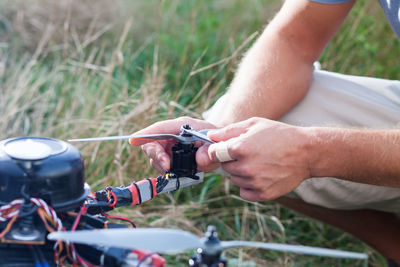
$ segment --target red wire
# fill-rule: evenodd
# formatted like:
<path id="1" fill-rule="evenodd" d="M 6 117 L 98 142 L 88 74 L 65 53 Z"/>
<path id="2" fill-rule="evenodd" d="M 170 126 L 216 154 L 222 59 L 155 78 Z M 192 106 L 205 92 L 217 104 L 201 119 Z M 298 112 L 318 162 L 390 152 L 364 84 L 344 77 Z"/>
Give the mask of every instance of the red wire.
<path id="1" fill-rule="evenodd" d="M 75 231 L 78 225 L 82 215 L 82 210 L 81 210 L 76 217 L 76 218 L 73 225 L 71 229 L 71 231 Z"/>
<path id="2" fill-rule="evenodd" d="M 129 223 L 135 228 L 136 228 L 136 227 L 135 223 L 131 220 L 125 217 L 120 216 L 116 216 L 110 215 L 104 212 L 104 211 L 100 212 L 102 213 L 102 215 L 108 218 L 116 219 L 125 221 Z"/>
<path id="3" fill-rule="evenodd" d="M 82 206 L 81 209 L 78 214 L 71 229 L 71 231 L 75 231 L 78 225 L 83 214 L 84 214 L 88 211 L 87 210 L 86 206 Z M 75 252 L 75 255 L 77 259 L 83 266 L 94 267 L 98 267 L 98 265 L 95 265 L 90 263 L 82 258 L 78 253 L 75 248 L 74 244 L 71 244 L 71 246 Z"/>
<path id="4" fill-rule="evenodd" d="M 80 263 L 83 263 L 83 266 L 94 267 L 100 267 L 100 266 L 93 264 L 92 264 L 85 260 L 76 253 L 76 256 Z"/>
<path id="5" fill-rule="evenodd" d="M 109 191 L 111 194 L 114 200 L 114 202 L 110 204 L 111 207 L 115 208 L 115 207 L 117 203 L 117 198 L 115 194 L 112 190 L 109 190 Z"/>

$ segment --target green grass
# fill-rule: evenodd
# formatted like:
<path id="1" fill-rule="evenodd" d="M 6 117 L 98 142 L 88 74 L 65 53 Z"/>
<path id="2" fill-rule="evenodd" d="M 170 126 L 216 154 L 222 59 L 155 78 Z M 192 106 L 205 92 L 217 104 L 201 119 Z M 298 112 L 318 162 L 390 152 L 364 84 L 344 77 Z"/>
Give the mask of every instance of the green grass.
<path id="1" fill-rule="evenodd" d="M 128 134 L 159 120 L 185 115 L 197 117 L 225 91 L 243 54 L 280 6 L 280 1 L 243 0 L 197 1 L 107 1 L 14 1 L 0 0 L 0 85 L 1 139 L 24 135 L 48 136 L 60 139 L 106 135 Z M 139 207 L 125 208 L 115 211 L 129 216 L 140 226 L 179 227 L 200 235 L 209 223 L 217 225 L 222 239 L 235 239 L 282 242 L 368 252 L 371 257 L 370 264 L 374 266 L 385 265 L 382 257 L 351 236 L 329 226 L 302 216 L 273 203 L 248 203 L 238 198 L 238 191 L 227 179 L 210 173 L 204 183 L 193 188 L 186 188 L 170 195 L 161 196 Z M 375 76 L 394 79 L 398 78 L 398 58 L 400 47 L 377 4 L 366 0 L 359 0 L 340 32 L 329 45 L 320 60 L 324 69 L 357 75 Z M 121 142 L 90 143 L 77 145 L 85 158 L 87 180 L 95 190 L 108 185 L 128 184 L 133 180 L 158 175 L 149 167 L 148 160 L 139 150 Z M 261 266 L 362 266 L 361 262 L 251 250 L 232 250 L 226 256 L 243 261 L 252 261 Z M 190 254 L 169 258 L 172 264 L 184 264 Z"/>

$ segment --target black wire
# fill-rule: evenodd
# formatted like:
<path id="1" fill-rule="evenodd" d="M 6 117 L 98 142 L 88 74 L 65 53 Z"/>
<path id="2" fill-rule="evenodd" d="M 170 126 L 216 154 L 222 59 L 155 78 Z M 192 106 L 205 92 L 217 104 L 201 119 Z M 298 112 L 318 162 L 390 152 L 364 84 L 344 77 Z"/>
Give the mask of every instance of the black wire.
<path id="1" fill-rule="evenodd" d="M 33 246 L 37 253 L 39 257 L 39 259 L 42 264 L 47 263 L 47 261 L 40 247 L 38 246 Z"/>
<path id="2" fill-rule="evenodd" d="M 37 208 L 38 207 L 31 204 L 32 203 L 27 204 L 23 203 L 25 204 L 21 204 L 24 206 L 21 206 L 20 211 L 19 218 L 23 218 L 29 216 L 30 216 L 34 213 L 36 212 Z M 32 207 L 29 211 L 25 211 L 25 207 L 29 208 L 30 205 Z"/>
<path id="3" fill-rule="evenodd" d="M 22 196 L 25 200 L 25 201 L 30 203 L 30 195 L 29 195 L 25 192 L 27 185 L 25 184 L 23 184 L 21 188 L 21 191 L 20 192 Z"/>
<path id="4" fill-rule="evenodd" d="M 17 161 L 17 166 L 25 173 L 28 178 L 26 182 L 26 183 L 23 184 L 21 188 L 21 194 L 25 200 L 25 202 L 30 202 L 30 199 L 32 197 L 25 192 L 27 185 L 30 186 L 32 182 L 33 182 L 35 178 L 35 174 L 32 170 L 27 168 L 19 161 Z"/>
<path id="5" fill-rule="evenodd" d="M 37 207 L 31 203 L 30 199 L 31 199 L 30 195 L 29 195 L 25 192 L 27 187 L 26 184 L 23 184 L 21 188 L 21 194 L 25 200 L 20 209 L 21 212 L 19 216 L 21 218 L 32 215 L 37 209 Z M 29 211 L 25 211 L 29 208 L 31 209 Z"/>
<path id="6" fill-rule="evenodd" d="M 163 176 L 159 176 L 157 177 L 157 181 L 156 188 L 157 194 L 161 192 L 169 182 L 168 178 L 167 180 L 166 178 L 166 174 L 169 172 L 166 172 Z"/>
<path id="7" fill-rule="evenodd" d="M 29 246 L 30 249 L 33 255 L 35 262 L 37 262 L 41 263 L 39 257 L 39 255 L 37 253 L 35 249 L 35 246 Z"/>
<path id="8" fill-rule="evenodd" d="M 138 263 L 137 267 L 141 267 L 139 266 L 144 263 L 146 259 L 152 256 L 158 254 L 153 252 L 152 252 L 147 254 L 138 262 Z"/>
<path id="9" fill-rule="evenodd" d="M 42 264 L 43 264 L 45 260 L 44 259 L 43 253 L 40 250 L 35 244 L 33 247 L 33 250 L 37 257 L 37 261 L 41 263 Z"/>
<path id="10" fill-rule="evenodd" d="M 180 189 L 180 181 L 178 176 L 176 179 L 177 180 L 176 183 L 176 187 L 175 191 L 179 189 Z"/>

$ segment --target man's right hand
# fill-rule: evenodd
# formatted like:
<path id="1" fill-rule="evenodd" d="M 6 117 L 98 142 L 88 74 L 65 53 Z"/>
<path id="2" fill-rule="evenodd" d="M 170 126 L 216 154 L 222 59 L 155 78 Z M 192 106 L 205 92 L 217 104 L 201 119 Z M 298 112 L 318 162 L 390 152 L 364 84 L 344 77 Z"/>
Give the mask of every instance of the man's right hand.
<path id="1" fill-rule="evenodd" d="M 129 140 L 131 145 L 136 146 L 142 145 L 142 149 L 150 158 L 150 162 L 153 167 L 161 173 L 163 173 L 170 168 L 171 156 L 171 148 L 176 142 L 172 140 L 157 140 L 157 141 L 146 139 L 135 139 L 133 138 Z M 180 134 L 181 125 L 188 124 L 197 131 L 204 129 L 214 129 L 218 127 L 208 122 L 188 117 L 181 117 L 176 119 L 157 122 L 150 126 L 135 133 L 139 135 L 144 134 Z M 208 155 L 208 144 L 202 143 L 199 148 L 196 154 L 196 160 L 199 170 L 204 171 L 210 171 L 219 167 L 219 164 L 215 163 L 210 164 L 210 161 Z"/>

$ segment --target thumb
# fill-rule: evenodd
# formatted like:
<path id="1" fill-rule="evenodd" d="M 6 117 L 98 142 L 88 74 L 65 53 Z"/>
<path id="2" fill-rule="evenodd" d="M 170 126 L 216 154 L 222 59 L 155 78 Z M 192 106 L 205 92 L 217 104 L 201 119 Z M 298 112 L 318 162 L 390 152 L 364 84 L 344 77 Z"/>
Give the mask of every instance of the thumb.
<path id="1" fill-rule="evenodd" d="M 178 120 L 168 120 L 164 121 L 161 121 L 153 124 L 139 131 L 134 133 L 134 134 L 138 135 L 153 134 L 179 134 L 182 123 L 182 121 Z M 129 138 L 129 143 L 134 146 L 137 146 L 142 145 L 149 142 L 153 142 L 155 140 L 150 139 L 140 138 L 131 138 L 130 140 Z"/>

